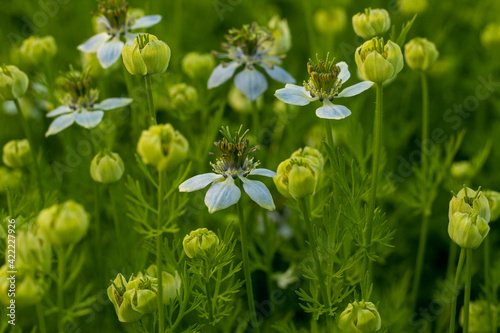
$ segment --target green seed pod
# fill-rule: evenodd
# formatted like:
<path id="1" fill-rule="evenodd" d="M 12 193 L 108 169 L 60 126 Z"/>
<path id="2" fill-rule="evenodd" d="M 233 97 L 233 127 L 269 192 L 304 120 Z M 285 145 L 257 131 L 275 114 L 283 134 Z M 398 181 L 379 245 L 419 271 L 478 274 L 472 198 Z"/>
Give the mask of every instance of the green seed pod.
<path id="1" fill-rule="evenodd" d="M 217 235 L 212 231 L 211 231 L 206 228 L 199 228 L 191 232 L 183 238 L 183 247 L 186 254 L 189 258 L 200 258 L 204 256 L 208 252 L 213 251 L 217 247 L 219 243 L 219 239 Z"/>
<path id="2" fill-rule="evenodd" d="M 150 75 L 164 72 L 167 70 L 171 56 L 171 51 L 168 45 L 162 41 L 158 40 L 156 36 L 149 34 L 143 34 L 138 36 L 131 45 L 126 44 L 122 51 L 122 55 L 125 67 L 131 75 Z"/>
<path id="3" fill-rule="evenodd" d="M 141 156 L 143 163 L 153 165 L 159 170 L 169 170 L 174 168 L 185 160 L 186 160 L 189 148 L 189 144 L 186 138 L 179 132 L 175 130 L 171 124 L 162 124 L 158 125 L 153 125 L 147 130 L 142 131 L 137 147 L 137 153 Z"/>
<path id="4" fill-rule="evenodd" d="M 21 184 L 22 176 L 23 176 L 21 171 L 17 169 L 12 170 L 4 166 L 0 166 L 0 193 L 4 193 L 7 192 L 7 189 L 13 189 L 19 187 Z"/>
<path id="5" fill-rule="evenodd" d="M 450 170 L 451 174 L 454 178 L 467 180 L 472 178 L 475 174 L 474 170 L 470 161 L 469 161 L 463 160 L 465 161 L 458 161 L 453 163 Z"/>
<path id="6" fill-rule="evenodd" d="M 27 75 L 14 66 L 5 66 L 0 68 L 0 99 L 5 101 L 6 100 L 12 100 L 17 99 L 24 96 L 28 88 L 29 83 L 29 79 Z"/>
<path id="7" fill-rule="evenodd" d="M 25 167 L 31 163 L 31 150 L 30 145 L 27 139 L 20 140 L 12 140 L 6 143 L 3 148 L 3 152 L 2 159 L 4 164 L 12 168 L 21 168 Z"/>
<path id="8" fill-rule="evenodd" d="M 34 65 L 42 63 L 44 60 L 52 58 L 57 54 L 57 46 L 54 37 L 50 36 L 39 37 L 35 36 L 31 36 L 23 41 L 19 50 L 22 59 L 26 62 Z"/>
<path id="9" fill-rule="evenodd" d="M 290 50 L 291 46 L 291 35 L 288 23 L 286 19 L 281 19 L 278 15 L 274 15 L 268 23 L 269 29 L 271 32 L 271 46 L 269 54 L 278 56 L 282 54 L 286 53 Z"/>
<path id="10" fill-rule="evenodd" d="M 193 108 L 196 104 L 198 97 L 197 92 L 195 88 L 184 83 L 180 83 L 174 85 L 169 88 L 169 95 L 171 103 L 172 108 L 180 111 L 184 111 L 185 109 L 189 109 Z"/>
<path id="11" fill-rule="evenodd" d="M 45 238 L 53 245 L 60 245 L 73 244 L 78 242 L 86 235 L 89 225 L 89 217 L 83 206 L 71 200 L 69 200 L 62 204 L 56 204 L 48 208 L 42 210 L 37 217 L 37 224 Z"/>
<path id="12" fill-rule="evenodd" d="M 434 43 L 431 42 L 425 38 L 416 37 L 408 42 L 405 46 L 405 59 L 408 66 L 413 70 L 428 71 L 439 57 L 439 53 Z"/>
<path id="13" fill-rule="evenodd" d="M 488 190 L 484 191 L 483 192 L 484 196 L 487 198 L 489 206 L 491 217 L 490 216 L 490 221 L 496 221 L 500 216 L 500 193 L 496 191 Z"/>
<path id="14" fill-rule="evenodd" d="M 116 182 L 121 179 L 124 172 L 124 164 L 119 154 L 110 152 L 101 152 L 96 155 L 93 159 L 91 163 L 90 170 L 90 174 L 94 181 L 102 183 L 111 183 Z"/>
<path id="15" fill-rule="evenodd" d="M 355 61 L 363 79 L 366 80 L 378 83 L 382 83 L 392 78 L 401 71 L 404 65 L 403 56 L 400 47 L 395 43 L 389 40 L 385 45 L 383 39 L 377 37 L 365 42 L 362 46 L 358 47 L 355 53 Z"/>
<path id="16" fill-rule="evenodd" d="M 134 322 L 138 321 L 143 317 L 143 313 L 137 311 L 132 308 L 130 297 L 124 298 L 128 283 L 120 272 L 114 280 L 112 284 L 108 287 L 107 292 L 108 297 L 113 304 L 118 318 L 120 322 Z"/>
<path id="17" fill-rule="evenodd" d="M 145 314 L 151 313 L 156 310 L 158 303 L 157 286 L 158 288 L 157 279 L 146 275 L 139 274 L 137 277 L 127 283 L 126 290 L 124 294 L 124 299 L 130 302 L 132 309 L 140 313 Z"/>
<path id="18" fill-rule="evenodd" d="M 183 72 L 187 74 L 192 79 L 199 77 L 200 78 L 204 78 L 209 76 L 215 66 L 215 61 L 214 57 L 210 54 L 202 54 L 195 52 L 190 52 L 183 58 L 181 64 Z"/>
<path id="19" fill-rule="evenodd" d="M 498 310 L 493 304 L 489 305 L 488 301 L 483 300 L 479 300 L 475 301 L 471 301 L 469 304 L 469 333 L 488 333 L 492 330 L 487 326 L 490 321 L 488 317 L 488 313 L 492 314 L 491 315 L 491 322 L 497 322 L 498 318 Z M 464 307 L 461 308 L 459 320 L 461 326 L 464 327 Z M 490 306 L 490 313 L 488 310 L 488 306 Z"/>
<path id="20" fill-rule="evenodd" d="M 42 235 L 38 235 L 29 230 L 21 230 L 17 232 L 16 243 L 16 257 L 17 265 L 22 265 L 28 267 L 32 270 L 43 272 L 50 272 L 52 252 L 50 245 L 44 238 Z"/>
<path id="21" fill-rule="evenodd" d="M 468 187 L 464 187 L 457 195 L 452 198 L 449 205 L 449 220 L 456 212 L 460 212 L 466 214 L 470 214 L 474 213 L 478 215 L 484 219 L 487 223 L 491 220 L 491 215 L 488 200 L 485 196 L 481 191 L 475 191 Z"/>
<path id="22" fill-rule="evenodd" d="M 345 310 L 340 314 L 339 325 L 341 332 L 346 333 L 369 333 L 378 331 L 381 327 L 381 318 L 375 305 L 371 302 L 360 301 L 360 302 L 355 301 L 355 302 L 349 304 Z"/>
<path id="23" fill-rule="evenodd" d="M 315 193 L 316 187 L 320 180 L 323 167 L 323 157 L 317 150 L 307 147 L 303 150 L 300 149 L 292 154 L 292 157 L 280 163 L 277 170 L 277 174 L 273 179 L 274 182 L 279 192 L 285 197 L 297 199 L 302 198 Z"/>
<path id="24" fill-rule="evenodd" d="M 0 303 L 6 306 L 11 305 L 10 300 L 15 299 L 15 307 L 27 307 L 39 303 L 44 295 L 44 281 L 40 278 L 36 278 L 34 274 L 31 273 L 27 266 L 17 266 L 16 269 L 17 273 L 14 280 L 8 279 L 12 276 L 7 272 L 10 270 L 6 264 L 0 268 Z M 10 298 L 9 295 L 9 290 L 15 290 L 15 298 Z"/>
<path id="25" fill-rule="evenodd" d="M 468 214 L 459 212 L 454 213 L 450 219 L 448 227 L 448 232 L 451 239 L 462 248 L 467 249 L 475 249 L 479 247 L 489 232 L 490 228 L 486 220 L 477 214 L 473 213 Z"/>
<path id="26" fill-rule="evenodd" d="M 178 272 L 176 270 L 173 276 L 170 272 L 162 271 L 163 300 L 165 305 L 169 305 L 171 301 L 177 297 L 181 290 L 182 281 Z M 157 272 L 157 267 L 154 263 L 146 269 L 146 274 L 152 277 L 156 278 L 158 277 Z"/>
<path id="27" fill-rule="evenodd" d="M 389 14 L 385 9 L 374 9 L 368 8 L 362 13 L 358 13 L 353 16 L 352 21 L 354 30 L 357 35 L 366 39 L 372 38 L 372 37 L 383 34 L 384 32 L 388 31 L 391 26 L 391 22 Z"/>

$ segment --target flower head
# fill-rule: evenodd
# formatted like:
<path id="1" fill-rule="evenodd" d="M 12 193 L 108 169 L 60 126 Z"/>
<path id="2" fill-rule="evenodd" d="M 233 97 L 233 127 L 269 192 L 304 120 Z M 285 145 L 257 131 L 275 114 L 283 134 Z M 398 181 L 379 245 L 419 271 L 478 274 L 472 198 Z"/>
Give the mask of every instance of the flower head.
<path id="1" fill-rule="evenodd" d="M 271 194 L 265 185 L 261 182 L 248 179 L 249 175 L 259 175 L 269 177 L 274 177 L 276 173 L 266 169 L 257 168 L 260 162 L 254 160 L 251 154 L 258 150 L 259 146 L 249 148 L 249 140 L 244 138 L 248 132 L 241 133 L 242 126 L 233 136 L 227 126 L 220 131 L 224 138 L 213 144 L 220 149 L 220 155 L 212 154 L 218 157 L 215 163 L 211 163 L 214 172 L 198 175 L 187 180 L 178 187 L 181 192 L 190 192 L 202 189 L 211 184 L 212 184 L 205 197 L 205 203 L 208 208 L 210 213 L 229 207 L 237 203 L 241 196 L 240 188 L 235 184 L 235 180 L 239 179 L 243 184 L 243 188 L 250 198 L 262 207 L 269 210 L 274 210 L 275 206 Z"/>
<path id="2" fill-rule="evenodd" d="M 186 254 L 189 258 L 199 258 L 216 248 L 219 243 L 219 239 L 217 235 L 212 231 L 211 231 L 206 228 L 200 228 L 192 231 L 184 237 L 182 245 Z"/>
<path id="3" fill-rule="evenodd" d="M 488 199 L 482 192 L 480 188 L 476 191 L 464 186 L 464 187 L 457 195 L 453 197 L 449 204 L 449 217 L 450 221 L 454 214 L 458 212 L 466 214 L 470 214 L 474 213 L 478 215 L 484 219 L 487 224 L 490 220 L 491 216 Z"/>
<path id="4" fill-rule="evenodd" d="M 114 64 L 119 58 L 122 52 L 124 45 L 123 38 L 129 43 L 133 42 L 138 33 L 132 33 L 132 30 L 151 27 L 161 21 L 161 15 L 150 15 L 138 18 L 128 12 L 129 4 L 124 0 L 104 0 L 99 3 L 98 8 L 100 15 L 98 19 L 98 24 L 104 26 L 105 32 L 98 33 L 89 39 L 84 43 L 78 46 L 79 50 L 86 53 L 96 53 L 100 63 L 103 68 L 107 68 Z"/>
<path id="5" fill-rule="evenodd" d="M 31 36 L 24 40 L 19 50 L 21 56 L 23 60 L 31 64 L 38 64 L 47 59 L 53 58 L 57 52 L 57 45 L 53 36 L 47 36 L 41 37 L 35 36 Z"/>
<path id="6" fill-rule="evenodd" d="M 71 69 L 65 76 L 62 84 L 62 88 L 65 93 L 61 101 L 62 105 L 51 111 L 47 115 L 47 117 L 56 117 L 49 127 L 45 135 L 47 137 L 58 133 L 72 125 L 75 121 L 79 125 L 88 129 L 96 127 L 102 120 L 105 111 L 114 109 L 126 106 L 133 101 L 129 98 L 109 98 L 98 104 L 99 90 L 92 88 L 92 80 L 87 69 L 82 73 Z"/>
<path id="7" fill-rule="evenodd" d="M 20 98 L 24 96 L 28 88 L 29 83 L 29 79 L 27 75 L 16 67 L 11 65 L 5 66 L 0 67 L 0 99 L 5 101 L 6 100 L 12 100 Z"/>
<path id="8" fill-rule="evenodd" d="M 265 92 L 268 86 L 265 76 L 256 68 L 259 67 L 265 71 L 271 78 L 279 82 L 286 83 L 294 83 L 295 81 L 292 76 L 278 65 L 281 64 L 281 59 L 284 55 L 278 53 L 287 48 L 282 45 L 275 46 L 275 41 L 272 36 L 272 32 L 265 28 L 254 23 L 251 25 L 245 25 L 240 29 L 231 29 L 226 37 L 227 42 L 222 44 L 223 53 L 214 53 L 218 58 L 227 58 L 232 61 L 228 63 L 223 62 L 214 69 L 208 81 L 208 89 L 214 88 L 222 84 L 231 78 L 239 67 L 244 66 L 244 69 L 235 76 L 234 81 L 235 87 L 252 101 L 256 99 Z M 283 35 L 283 28 L 281 32 Z"/>
<path id="9" fill-rule="evenodd" d="M 439 55 L 439 53 L 434 43 L 433 43 L 425 38 L 416 37 L 408 42 L 405 46 L 405 58 L 406 62 L 411 69 L 417 70 L 426 71 L 430 69 L 437 59 Z"/>
<path id="10" fill-rule="evenodd" d="M 124 172 L 125 167 L 123 161 L 118 153 L 109 152 L 105 151 L 97 154 L 93 159 L 91 163 L 90 169 L 90 173 L 93 180 L 100 183 L 110 183 L 117 182 L 122 176 Z"/>
<path id="11" fill-rule="evenodd" d="M 362 13 L 358 13 L 353 16 L 352 21 L 354 30 L 357 35 L 366 39 L 368 39 L 381 34 L 389 30 L 391 23 L 390 17 L 388 12 L 384 9 L 374 9 L 368 8 Z"/>
<path id="12" fill-rule="evenodd" d="M 390 40 L 384 44 L 383 38 L 374 37 L 356 49 L 355 56 L 355 60 L 362 77 L 366 80 L 368 80 L 379 83 L 382 83 L 392 78 L 401 71 L 404 65 L 403 55 L 399 46 Z"/>
<path id="13" fill-rule="evenodd" d="M 20 140 L 12 140 L 6 143 L 3 148 L 2 160 L 4 164 L 12 168 L 23 168 L 31 163 L 31 148 L 29 143 L 27 139 Z"/>
<path id="14" fill-rule="evenodd" d="M 339 321 L 339 327 L 343 333 L 371 333 L 380 330 L 381 326 L 381 317 L 375 305 L 371 302 L 360 301 L 360 302 L 355 301 L 355 302 L 349 304 L 345 310 L 341 313 Z"/>
<path id="15" fill-rule="evenodd" d="M 181 64 L 183 72 L 187 74 L 192 79 L 199 77 L 206 78 L 211 72 L 215 66 L 215 60 L 213 56 L 209 53 L 205 54 L 201 54 L 196 52 L 191 52 L 186 54 L 182 60 Z"/>
<path id="16" fill-rule="evenodd" d="M 122 51 L 122 55 L 125 67 L 131 75 L 148 75 L 166 72 L 168 67 L 171 55 L 171 51 L 168 45 L 162 41 L 158 40 L 156 36 L 149 34 L 140 34 L 135 38 L 134 42 L 130 44 L 126 44 Z"/>
<path id="17" fill-rule="evenodd" d="M 483 192 L 484 196 L 487 198 L 491 215 L 490 221 L 496 221 L 500 216 L 500 193 L 496 191 L 491 190 L 487 190 Z"/>
<path id="18" fill-rule="evenodd" d="M 276 90 L 275 96 L 282 101 L 289 104 L 303 106 L 317 100 L 323 102 L 323 106 L 316 110 L 316 114 L 319 118 L 332 119 L 341 119 L 350 116 L 351 112 L 346 106 L 332 104 L 333 99 L 338 98 L 355 96 L 368 89 L 374 84 L 369 81 L 364 81 L 349 87 L 341 91 L 341 87 L 350 77 L 348 66 L 345 62 L 340 62 L 334 65 L 334 59 L 329 60 L 329 55 L 327 55 L 326 62 L 317 58 L 317 63 L 310 60 L 307 64 L 307 68 L 309 75 L 309 80 L 304 82 L 302 87 L 288 83 L 283 89 Z"/>
<path id="19" fill-rule="evenodd" d="M 467 213 L 456 212 L 451 216 L 448 227 L 448 232 L 451 239 L 462 248 L 467 249 L 474 249 L 478 248 L 489 233 L 490 228 L 486 220 L 478 214 L 474 213 L 466 214 Z"/>

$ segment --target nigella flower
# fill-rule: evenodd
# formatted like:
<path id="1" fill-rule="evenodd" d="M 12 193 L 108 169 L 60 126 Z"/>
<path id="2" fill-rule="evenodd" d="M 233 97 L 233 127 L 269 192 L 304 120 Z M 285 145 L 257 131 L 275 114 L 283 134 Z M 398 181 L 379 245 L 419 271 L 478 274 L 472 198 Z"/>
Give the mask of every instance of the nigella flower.
<path id="1" fill-rule="evenodd" d="M 241 30 L 235 29 L 231 29 L 226 37 L 227 43 L 222 43 L 222 48 L 226 53 L 215 53 L 216 57 L 232 59 L 232 61 L 228 63 L 223 62 L 214 69 L 208 81 L 208 89 L 214 88 L 222 84 L 231 78 L 237 69 L 244 65 L 244 69 L 234 76 L 234 81 L 235 87 L 249 99 L 253 101 L 266 91 L 268 86 L 266 78 L 257 68 L 261 68 L 273 79 L 282 83 L 294 83 L 295 79 L 286 71 L 278 66 L 285 55 L 275 55 L 278 49 L 274 47 L 274 40 L 270 31 L 254 23 L 251 25 L 244 25 Z"/>
<path id="2" fill-rule="evenodd" d="M 241 127 L 233 137 L 227 127 L 219 132 L 225 137 L 214 144 L 220 149 L 221 153 L 218 157 L 216 163 L 211 163 L 214 172 L 198 175 L 187 180 L 178 187 L 181 192 L 190 192 L 202 189 L 211 184 L 212 185 L 207 192 L 205 198 L 205 203 L 208 208 L 210 213 L 229 207 L 237 203 L 242 195 L 239 186 L 234 183 L 239 180 L 242 182 L 244 190 L 250 197 L 254 201 L 263 208 L 270 210 L 274 210 L 275 206 L 271 195 L 268 189 L 261 181 L 251 180 L 247 176 L 256 175 L 270 177 L 274 177 L 276 173 L 266 169 L 256 167 L 261 163 L 255 160 L 250 155 L 260 148 L 257 146 L 249 149 L 249 140 L 244 138 L 249 130 L 240 135 Z"/>
<path id="3" fill-rule="evenodd" d="M 66 75 L 61 87 L 66 93 L 62 99 L 62 105 L 51 111 L 47 115 L 47 117 L 55 117 L 45 135 L 47 137 L 58 133 L 70 126 L 75 122 L 81 126 L 88 129 L 96 127 L 102 120 L 105 111 L 123 107 L 131 103 L 133 99 L 127 98 L 109 98 L 97 104 L 99 93 L 97 89 L 92 89 L 91 82 L 88 70 L 82 73 L 72 70 Z"/>
<path id="4" fill-rule="evenodd" d="M 345 62 L 340 62 L 334 65 L 334 58 L 330 62 L 327 55 L 326 61 L 317 59 L 317 63 L 308 62 L 307 67 L 310 77 L 308 81 L 304 81 L 303 86 L 288 84 L 282 89 L 276 91 L 275 96 L 280 100 L 288 104 L 303 106 L 317 100 L 323 102 L 323 106 L 316 110 L 316 114 L 319 118 L 330 119 L 341 119 L 350 115 L 351 111 L 346 107 L 342 105 L 336 105 L 332 103 L 334 98 L 349 97 L 357 95 L 371 87 L 375 83 L 370 81 L 364 81 L 344 89 L 340 91 L 341 87 L 350 77 L 348 66 Z"/>
<path id="5" fill-rule="evenodd" d="M 102 15 L 98 19 L 98 23 L 104 25 L 105 31 L 95 35 L 82 44 L 78 46 L 79 50 L 86 53 L 97 53 L 97 57 L 102 67 L 107 68 L 114 64 L 120 56 L 125 43 L 121 40 L 122 36 L 131 45 L 139 33 L 131 33 L 132 30 L 151 27 L 161 21 L 161 15 L 149 15 L 137 19 L 132 15 L 128 14 L 129 4 L 124 0 L 107 0 L 99 3 L 98 7 L 99 11 Z"/>

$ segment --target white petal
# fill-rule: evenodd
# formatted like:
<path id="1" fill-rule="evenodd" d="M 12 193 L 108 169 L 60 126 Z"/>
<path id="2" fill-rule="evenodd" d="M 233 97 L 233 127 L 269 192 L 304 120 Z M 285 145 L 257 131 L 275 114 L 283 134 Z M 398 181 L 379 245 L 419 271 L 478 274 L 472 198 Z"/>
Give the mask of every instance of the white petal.
<path id="1" fill-rule="evenodd" d="M 271 211 L 275 209 L 275 207 L 272 196 L 267 188 L 262 182 L 258 181 L 250 180 L 244 177 L 239 177 L 243 182 L 243 186 L 245 191 L 250 197 L 254 201 L 261 207 Z"/>
<path id="2" fill-rule="evenodd" d="M 133 44 L 134 41 L 139 34 L 140 33 L 132 33 L 126 32 L 125 35 L 125 37 L 127 44 Z"/>
<path id="3" fill-rule="evenodd" d="M 112 28 L 111 24 L 110 24 L 108 19 L 104 16 L 100 16 L 97 21 L 99 24 L 103 24 L 106 28 L 110 29 Z"/>
<path id="4" fill-rule="evenodd" d="M 208 89 L 214 88 L 222 84 L 228 80 L 232 77 L 237 67 L 241 66 L 238 62 L 234 61 L 228 63 L 223 66 L 223 64 L 219 64 L 212 72 L 208 81 L 208 86 L 207 84 Z"/>
<path id="5" fill-rule="evenodd" d="M 114 64 L 119 58 L 121 54 L 124 44 L 123 42 L 116 38 L 100 46 L 97 52 L 97 57 L 100 63 L 103 68 L 107 68 Z"/>
<path id="6" fill-rule="evenodd" d="M 349 97 L 357 95 L 363 92 L 371 87 L 374 83 L 375 82 L 368 81 L 364 81 L 346 88 L 340 92 L 336 97 L 335 95 L 336 98 L 345 97 Z"/>
<path id="7" fill-rule="evenodd" d="M 71 112 L 72 110 L 69 106 L 63 105 L 62 105 L 54 109 L 48 113 L 47 113 L 46 117 L 53 117 L 58 116 L 62 114 Z"/>
<path id="8" fill-rule="evenodd" d="M 346 82 L 350 77 L 350 73 L 348 69 L 348 65 L 344 62 L 340 62 L 336 64 L 336 66 L 340 67 L 340 72 L 338 77 L 341 81 L 342 79 L 342 84 Z"/>
<path id="9" fill-rule="evenodd" d="M 235 87 L 249 99 L 249 100 L 254 101 L 267 90 L 268 85 L 265 76 L 260 72 L 256 69 L 250 69 L 246 68 L 235 76 L 234 81 Z"/>
<path id="10" fill-rule="evenodd" d="M 139 18 L 135 22 L 133 26 L 132 24 L 131 30 L 142 28 L 147 28 L 152 26 L 155 25 L 161 21 L 162 17 L 161 15 L 150 15 Z"/>
<path id="11" fill-rule="evenodd" d="M 229 207 L 234 204 L 237 203 L 241 196 L 241 192 L 237 185 L 236 186 L 232 177 L 227 177 L 226 180 L 214 183 L 207 192 L 205 198 L 205 203 L 208 208 L 210 213 Z"/>
<path id="12" fill-rule="evenodd" d="M 73 114 L 67 114 L 59 117 L 55 119 L 54 120 L 49 127 L 49 128 L 45 135 L 47 137 L 58 133 L 65 129 L 73 124 L 74 121 Z"/>
<path id="13" fill-rule="evenodd" d="M 328 99 L 325 99 L 323 103 L 323 107 L 321 107 L 316 110 L 316 114 L 319 118 L 328 119 L 342 119 L 350 115 L 351 111 L 346 107 L 341 105 L 335 105 L 331 103 Z"/>
<path id="14" fill-rule="evenodd" d="M 102 120 L 104 113 L 103 111 L 81 111 L 73 114 L 74 118 L 75 121 L 81 126 L 88 129 L 96 127 Z"/>
<path id="15" fill-rule="evenodd" d="M 201 174 L 193 177 L 185 181 L 179 185 L 179 192 L 190 192 L 202 189 L 215 181 L 223 178 L 223 176 L 218 174 L 212 173 L 204 173 L 206 174 Z"/>
<path id="16" fill-rule="evenodd" d="M 276 65 L 274 65 L 272 69 L 265 65 L 262 66 L 268 75 L 273 79 L 279 82 L 284 83 L 295 83 L 296 81 L 289 73 L 282 68 Z"/>
<path id="17" fill-rule="evenodd" d="M 110 39 L 110 35 L 108 33 L 104 32 L 96 35 L 95 35 L 82 44 L 81 44 L 76 48 L 81 51 L 87 53 L 96 53 L 100 46 L 101 46 L 107 41 Z"/>
<path id="18" fill-rule="evenodd" d="M 258 175 L 262 176 L 271 177 L 271 178 L 275 176 L 276 176 L 276 172 L 267 169 L 261 168 L 257 169 L 256 169 L 250 172 L 249 175 Z"/>
<path id="19" fill-rule="evenodd" d="M 303 106 L 309 104 L 309 103 L 318 99 L 318 97 L 314 97 L 314 98 L 310 96 L 309 92 L 306 91 L 304 87 L 291 84 L 286 84 L 285 88 L 277 90 L 275 93 L 276 97 L 283 102 L 289 104 Z"/>
<path id="20" fill-rule="evenodd" d="M 133 100 L 134 99 L 126 98 L 109 98 L 99 103 L 94 105 L 93 109 L 100 110 L 110 110 L 115 109 L 129 105 Z"/>

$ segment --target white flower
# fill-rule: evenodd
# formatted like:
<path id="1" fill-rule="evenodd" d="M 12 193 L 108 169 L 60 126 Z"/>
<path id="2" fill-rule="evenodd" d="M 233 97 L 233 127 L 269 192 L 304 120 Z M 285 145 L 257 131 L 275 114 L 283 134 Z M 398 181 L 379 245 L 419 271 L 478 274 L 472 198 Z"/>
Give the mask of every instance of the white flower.
<path id="1" fill-rule="evenodd" d="M 97 53 L 97 57 L 102 67 L 107 68 L 114 64 L 120 56 L 125 43 L 120 39 L 124 37 L 128 44 L 132 44 L 138 33 L 131 33 L 132 30 L 150 27 L 160 22 L 162 17 L 159 15 L 149 15 L 136 19 L 127 13 L 128 5 L 119 4 L 118 8 L 112 7 L 108 9 L 106 6 L 113 6 L 110 4 L 104 3 L 100 5 L 99 9 L 103 15 L 98 18 L 98 24 L 103 25 L 106 31 L 95 35 L 82 44 L 78 46 L 79 50 L 85 53 Z"/>
<path id="2" fill-rule="evenodd" d="M 213 71 L 208 81 L 208 89 L 214 88 L 224 83 L 230 79 L 238 68 L 244 65 L 244 69 L 234 76 L 234 84 L 236 88 L 252 101 L 256 99 L 267 90 L 268 84 L 264 74 L 257 70 L 257 66 L 264 70 L 272 79 L 282 83 L 294 83 L 295 79 L 286 71 L 282 68 L 278 66 L 281 62 L 281 57 L 273 54 L 276 50 L 274 47 L 274 42 L 269 31 L 254 24 L 250 25 L 244 25 L 241 30 L 232 29 L 227 37 L 228 43 L 223 45 L 223 49 L 228 53 L 220 53 L 216 55 L 220 58 L 228 58 L 233 61 L 219 64 Z"/>
<path id="3" fill-rule="evenodd" d="M 240 136 L 238 131 L 235 136 L 225 136 L 229 131 L 226 127 L 225 132 L 221 130 L 226 138 L 214 144 L 221 149 L 221 154 L 218 158 L 215 164 L 211 163 L 214 172 L 198 175 L 191 178 L 180 184 L 179 189 L 182 192 L 190 192 L 202 189 L 211 184 L 212 184 L 205 196 L 205 203 L 210 213 L 227 208 L 237 203 L 242 195 L 239 187 L 234 183 L 238 179 L 243 183 L 243 187 L 245 191 L 250 197 L 254 201 L 260 206 L 268 210 L 274 210 L 275 206 L 271 195 L 268 189 L 262 182 L 248 179 L 249 175 L 257 175 L 269 177 L 273 177 L 277 174 L 269 169 L 256 168 L 260 162 L 254 162 L 253 158 L 249 158 L 248 155 L 256 151 L 258 147 L 247 150 L 248 146 L 248 140 L 243 140 L 248 130 Z"/>
<path id="4" fill-rule="evenodd" d="M 338 98 L 355 96 L 370 88 L 375 83 L 370 81 L 364 81 L 344 89 L 340 91 L 341 86 L 351 77 L 346 62 L 340 62 L 333 66 L 333 60 L 329 62 L 327 57 L 326 63 L 322 60 L 315 64 L 308 63 L 308 70 L 310 77 L 308 82 L 304 82 L 304 86 L 299 86 L 291 84 L 286 84 L 285 88 L 276 91 L 275 96 L 280 100 L 288 104 L 303 106 L 315 101 L 319 100 L 323 102 L 323 106 L 316 110 L 316 114 L 319 118 L 330 119 L 342 119 L 350 115 L 351 111 L 346 107 L 342 105 L 336 105 L 332 103 L 333 99 Z"/>
<path id="5" fill-rule="evenodd" d="M 79 106 L 74 106 L 62 105 L 51 111 L 47 115 L 47 117 L 56 117 L 50 125 L 48 130 L 45 135 L 47 137 L 58 133 L 70 126 L 75 122 L 81 126 L 88 129 L 96 127 L 102 120 L 105 111 L 115 109 L 129 105 L 133 100 L 129 98 L 109 98 L 99 103 L 87 107 Z"/>

